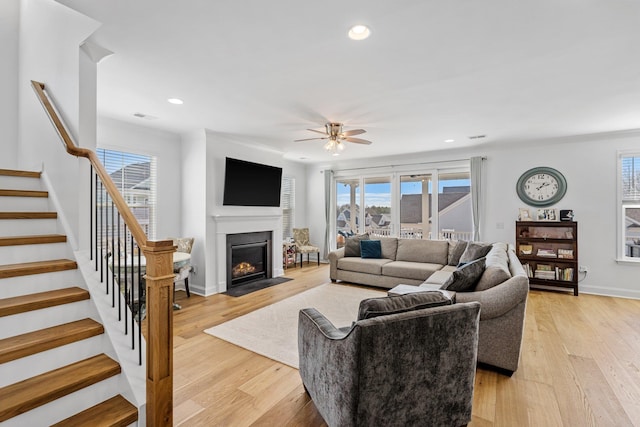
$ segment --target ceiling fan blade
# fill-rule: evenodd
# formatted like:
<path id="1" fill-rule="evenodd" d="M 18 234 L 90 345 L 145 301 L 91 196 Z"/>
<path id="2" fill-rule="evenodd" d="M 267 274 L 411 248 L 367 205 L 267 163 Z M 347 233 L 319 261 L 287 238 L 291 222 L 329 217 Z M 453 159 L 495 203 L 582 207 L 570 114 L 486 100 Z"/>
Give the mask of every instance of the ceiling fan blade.
<path id="1" fill-rule="evenodd" d="M 306 130 L 318 133 L 325 135 L 326 135 L 328 134 L 324 131 L 320 131 L 312 129 L 308 129 Z"/>
<path id="2" fill-rule="evenodd" d="M 313 140 L 318 140 L 329 139 L 326 137 L 322 138 L 310 138 L 294 140 L 294 142 L 308 141 Z"/>
<path id="3" fill-rule="evenodd" d="M 342 135 L 346 137 L 347 136 L 358 135 L 366 132 L 366 130 L 362 129 L 353 129 L 355 130 L 351 130 L 343 132 L 342 131 Z"/>
<path id="4" fill-rule="evenodd" d="M 343 140 L 354 143 L 369 145 L 373 143 L 372 142 L 364 139 L 358 138 L 348 137 L 344 137 L 346 138 L 342 138 Z"/>

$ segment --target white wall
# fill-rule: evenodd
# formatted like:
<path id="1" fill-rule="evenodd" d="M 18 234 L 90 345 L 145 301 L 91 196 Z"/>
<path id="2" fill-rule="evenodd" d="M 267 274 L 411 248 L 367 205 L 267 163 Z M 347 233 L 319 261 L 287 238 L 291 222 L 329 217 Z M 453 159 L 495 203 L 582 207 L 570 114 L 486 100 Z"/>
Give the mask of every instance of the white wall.
<path id="1" fill-rule="evenodd" d="M 182 219 L 181 196 L 182 192 L 181 155 L 180 137 L 175 134 L 106 118 L 99 118 L 97 128 L 97 147 L 157 157 L 157 214 L 156 239 L 160 240 L 166 237 L 182 236 Z"/>
<path id="2" fill-rule="evenodd" d="M 567 179 L 568 189 L 565 197 L 554 207 L 560 209 L 573 209 L 579 224 L 579 263 L 589 268 L 588 276 L 580 283 L 580 292 L 640 298 L 640 266 L 630 266 L 616 263 L 617 215 L 616 205 L 617 161 L 617 150 L 640 149 L 640 132 L 621 132 L 615 133 L 522 143 L 509 145 L 479 147 L 381 159 L 373 159 L 333 165 L 334 170 L 356 167 L 384 166 L 464 159 L 479 155 L 488 157 L 484 162 L 485 174 L 484 190 L 485 209 L 481 226 L 481 239 L 485 241 L 498 241 L 515 242 L 515 225 L 519 207 L 526 207 L 516 194 L 515 185 L 520 175 L 528 169 L 539 166 L 549 166 L 558 169 Z M 313 229 L 324 229 L 324 213 L 320 199 L 311 198 L 307 206 L 308 220 Z M 328 165 L 308 167 L 308 191 L 320 192 L 323 186 L 320 170 Z"/>
<path id="3" fill-rule="evenodd" d="M 2 156 L 0 156 L 0 168 L 17 168 L 18 134 L 18 56 L 19 34 L 19 0 L 3 0 L 0 4 L 0 56 L 3 64 L 0 68 L 0 92 L 2 96 L 0 100 L 0 129 L 2 129 L 2 135 L 0 142 L 2 149 Z"/>
<path id="4" fill-rule="evenodd" d="M 206 153 L 204 157 L 201 136 L 197 133 L 184 136 L 182 142 L 183 180 L 190 176 L 190 185 L 204 185 L 206 199 L 203 212 L 203 202 L 200 198 L 202 191 L 192 188 L 185 191 L 183 206 L 192 213 L 184 215 L 183 230 L 195 236 L 203 220 L 198 216 L 204 213 L 204 240 L 200 246 L 196 243 L 192 257 L 197 264 L 197 273 L 192 279 L 194 291 L 207 295 L 219 292 L 217 258 L 227 256 L 219 253 L 215 246 L 216 232 L 216 222 L 213 216 L 232 217 L 240 217 L 268 215 L 281 215 L 281 207 L 257 207 L 223 206 L 224 171 L 226 156 L 253 162 L 271 165 L 283 168 L 283 174 L 293 176 L 296 180 L 296 224 L 304 225 L 306 215 L 306 168 L 303 164 L 285 160 L 282 153 L 266 147 L 245 138 L 216 132 L 206 131 L 204 149 Z M 273 236 L 274 252 L 279 252 L 283 236 Z"/>
<path id="5" fill-rule="evenodd" d="M 77 241 L 80 219 L 86 210 L 79 210 L 80 196 L 75 183 L 81 182 L 86 175 L 81 174 L 80 161 L 85 162 L 66 153 L 56 132 L 44 112 L 31 87 L 30 80 L 36 80 L 45 84 L 72 136 L 77 140 L 81 121 L 79 112 L 81 103 L 80 84 L 80 72 L 87 72 L 87 67 L 81 70 L 79 45 L 99 26 L 97 22 L 52 0 L 22 0 L 20 4 L 18 100 L 19 110 L 19 135 L 18 164 L 21 169 L 40 170 L 44 168 L 60 203 L 61 213 L 70 225 L 71 241 Z"/>

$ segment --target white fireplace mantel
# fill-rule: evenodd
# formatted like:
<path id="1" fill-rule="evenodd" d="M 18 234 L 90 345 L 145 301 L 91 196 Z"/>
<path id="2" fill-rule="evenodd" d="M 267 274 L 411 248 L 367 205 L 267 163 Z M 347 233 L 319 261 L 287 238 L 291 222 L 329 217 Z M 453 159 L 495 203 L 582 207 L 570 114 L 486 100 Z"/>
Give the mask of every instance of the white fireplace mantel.
<path id="1" fill-rule="evenodd" d="M 226 253 L 226 238 L 227 234 L 268 231 L 272 231 L 272 273 L 274 278 L 284 274 L 281 248 L 282 244 L 282 215 L 272 215 L 212 215 L 215 225 L 215 236 L 217 283 L 218 292 L 224 292 L 227 290 Z"/>

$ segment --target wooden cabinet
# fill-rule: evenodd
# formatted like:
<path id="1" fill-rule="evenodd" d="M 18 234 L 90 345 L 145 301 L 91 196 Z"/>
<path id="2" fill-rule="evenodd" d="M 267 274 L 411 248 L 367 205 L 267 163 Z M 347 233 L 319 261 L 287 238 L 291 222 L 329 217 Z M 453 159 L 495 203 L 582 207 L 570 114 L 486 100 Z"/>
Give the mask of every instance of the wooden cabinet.
<path id="1" fill-rule="evenodd" d="M 578 231 L 577 222 L 568 222 L 518 221 L 516 225 L 516 253 L 529 277 L 530 286 L 542 285 L 573 290 L 574 295 L 578 296 Z"/>

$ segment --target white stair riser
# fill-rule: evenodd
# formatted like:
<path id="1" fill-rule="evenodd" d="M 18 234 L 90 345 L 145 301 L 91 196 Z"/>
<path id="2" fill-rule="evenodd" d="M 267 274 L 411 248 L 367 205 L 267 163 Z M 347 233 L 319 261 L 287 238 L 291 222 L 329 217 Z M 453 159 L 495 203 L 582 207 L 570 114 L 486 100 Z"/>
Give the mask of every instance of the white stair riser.
<path id="1" fill-rule="evenodd" d="M 38 197 L 22 197 L 4 196 L 0 196 L 0 211 L 50 211 L 48 198 Z"/>
<path id="2" fill-rule="evenodd" d="M 84 282 L 77 270 L 69 270 L 59 272 L 21 276 L 3 279 L 0 279 L 0 298 L 8 298 L 28 294 L 42 292 L 76 286 L 85 288 Z"/>
<path id="3" fill-rule="evenodd" d="M 95 317 L 90 314 L 94 306 L 90 306 L 89 299 L 68 304 L 56 306 L 0 318 L 0 339 L 14 336 L 82 319 L 89 317 Z"/>
<path id="4" fill-rule="evenodd" d="M 86 339 L 15 360 L 2 365 L 3 374 L 0 378 L 0 387 L 15 383 L 76 362 L 103 353 L 105 336 L 103 334 Z"/>
<path id="5" fill-rule="evenodd" d="M 66 243 L 54 243 L 50 244 L 19 245 L 11 246 L 0 246 L 0 262 L 3 264 L 10 264 L 58 259 L 64 258 L 69 259 L 73 259 L 73 251 L 71 251 Z"/>
<path id="6" fill-rule="evenodd" d="M 9 237 L 30 235 L 53 234 L 58 233 L 57 228 L 57 223 L 56 219 L 2 219 L 0 222 L 0 236 L 5 237 Z"/>
<path id="7" fill-rule="evenodd" d="M 11 427 L 42 426 L 54 424 L 119 394 L 118 387 L 120 379 L 120 374 L 79 390 L 75 392 L 8 420 L 3 423 L 1 427 Z"/>
<path id="8" fill-rule="evenodd" d="M 43 190 L 41 180 L 37 178 L 30 178 L 10 176 L 6 176 L 0 175 L 0 189 L 23 190 Z"/>

